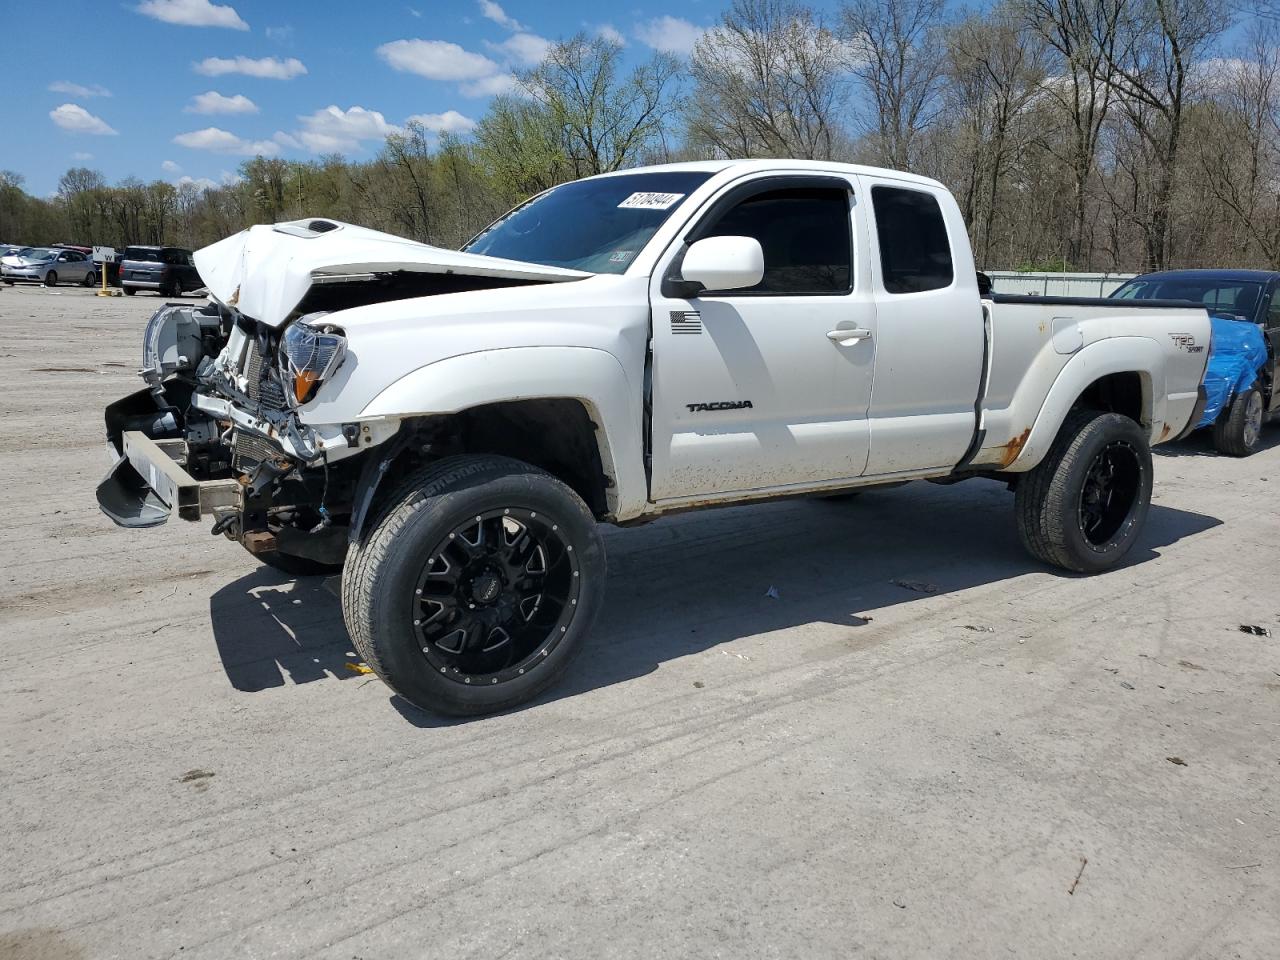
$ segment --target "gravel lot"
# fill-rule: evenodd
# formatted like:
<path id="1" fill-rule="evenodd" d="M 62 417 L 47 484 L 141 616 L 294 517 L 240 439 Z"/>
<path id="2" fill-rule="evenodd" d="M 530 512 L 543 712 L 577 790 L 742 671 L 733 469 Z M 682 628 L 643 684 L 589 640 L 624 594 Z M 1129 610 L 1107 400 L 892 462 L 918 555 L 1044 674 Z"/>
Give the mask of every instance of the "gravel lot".
<path id="1" fill-rule="evenodd" d="M 358 673 L 333 592 L 318 580 L 290 582 L 198 523 L 125 533 L 98 514 L 92 491 L 106 469 L 100 409 L 136 387 L 142 325 L 159 298 L 101 299 L 77 288 L 0 290 L 0 437 L 3 669 L 0 673 L 0 807 L 8 819 L 0 852 L 0 958 L 465 957 L 1013 957 L 1274 958 L 1280 954 L 1280 518 L 1280 423 L 1269 428 L 1268 449 L 1244 462 L 1216 456 L 1204 440 L 1161 448 L 1148 533 L 1127 567 L 1090 580 L 1056 574 L 1031 563 L 1017 544 L 1009 494 L 997 483 L 917 484 L 844 502 L 801 501 L 693 514 L 606 536 L 611 567 L 607 604 L 594 639 L 564 684 L 541 702 L 508 715 L 454 723 L 422 715 Z M 1275 637 L 1242 634 L 1240 624 L 1264 625 Z"/>

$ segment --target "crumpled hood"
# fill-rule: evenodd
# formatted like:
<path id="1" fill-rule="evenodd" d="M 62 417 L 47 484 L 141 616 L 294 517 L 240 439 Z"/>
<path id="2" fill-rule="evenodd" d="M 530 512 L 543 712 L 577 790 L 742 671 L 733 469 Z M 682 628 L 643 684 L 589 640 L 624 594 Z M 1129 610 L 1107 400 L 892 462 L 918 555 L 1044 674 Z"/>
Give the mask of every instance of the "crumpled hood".
<path id="1" fill-rule="evenodd" d="M 586 278 L 590 273 L 447 250 L 339 221 L 314 219 L 255 226 L 197 251 L 193 256 L 200 275 L 213 298 L 268 326 L 280 326 L 315 283 L 339 282 L 354 275 L 408 272 L 451 274 L 536 281 L 568 281 Z"/>

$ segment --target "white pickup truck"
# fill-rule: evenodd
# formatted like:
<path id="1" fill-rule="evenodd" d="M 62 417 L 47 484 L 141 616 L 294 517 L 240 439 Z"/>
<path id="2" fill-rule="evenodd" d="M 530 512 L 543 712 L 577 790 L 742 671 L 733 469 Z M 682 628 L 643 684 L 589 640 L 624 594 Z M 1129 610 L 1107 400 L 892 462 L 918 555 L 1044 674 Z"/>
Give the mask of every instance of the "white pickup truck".
<path id="1" fill-rule="evenodd" d="M 766 160 L 686 163 L 627 171 L 560 185 L 516 207 L 456 253 L 322 218 L 250 228 L 194 255 L 212 299 L 205 307 L 166 305 L 151 320 L 144 336 L 144 389 L 107 407 L 107 433 L 117 461 L 97 493 L 103 512 L 126 527 L 212 516 L 215 530 L 289 573 L 341 571 L 344 618 L 358 651 L 385 682 L 420 707 L 461 715 L 503 709 L 528 699 L 556 680 L 581 645 L 601 604 L 606 563 L 596 523 L 634 524 L 674 511 L 783 496 L 827 494 L 916 479 L 1000 478 L 1011 486 L 1020 537 L 1034 558 L 1074 571 L 1095 572 L 1115 565 L 1140 535 L 1153 487 L 1150 445 L 1185 433 L 1197 422 L 1211 326 L 1205 310 L 1185 303 L 986 296 L 956 203 L 940 183 L 909 174 L 833 163 Z"/>

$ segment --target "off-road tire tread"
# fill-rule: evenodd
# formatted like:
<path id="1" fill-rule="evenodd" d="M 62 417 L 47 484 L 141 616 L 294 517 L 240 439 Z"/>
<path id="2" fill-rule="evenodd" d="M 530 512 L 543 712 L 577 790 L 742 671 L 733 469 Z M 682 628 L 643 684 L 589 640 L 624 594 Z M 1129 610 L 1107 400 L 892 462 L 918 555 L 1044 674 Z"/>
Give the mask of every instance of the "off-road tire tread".
<path id="1" fill-rule="evenodd" d="M 1256 385 L 1236 395 L 1224 417 L 1220 416 L 1212 426 L 1212 438 L 1215 449 L 1224 454 L 1235 457 L 1247 457 L 1257 450 L 1246 445 L 1243 438 L 1245 413 L 1248 399 L 1253 393 L 1260 392 Z"/>
<path id="2" fill-rule="evenodd" d="M 1021 478 L 1015 496 L 1015 509 L 1018 531 L 1024 547 L 1037 559 L 1045 563 L 1076 572 L 1089 572 L 1090 568 L 1082 565 L 1075 559 L 1069 547 L 1063 522 L 1072 512 L 1064 509 L 1067 480 L 1075 471 L 1080 449 L 1096 430 L 1105 429 L 1105 424 L 1113 420 L 1132 422 L 1122 415 L 1089 409 L 1080 409 L 1069 413 L 1044 460 Z"/>
<path id="3" fill-rule="evenodd" d="M 473 479 L 482 474 L 494 476 L 527 475 L 540 477 L 562 488 L 594 525 L 595 519 L 576 493 L 559 479 L 534 466 L 508 457 L 476 454 L 452 456 L 428 465 L 411 474 L 382 501 L 382 508 L 371 516 L 360 540 L 350 545 L 344 566 L 341 584 L 341 598 L 344 621 L 357 652 L 365 663 L 394 691 L 412 702 L 412 698 L 398 688 L 379 654 L 378 646 L 368 629 L 375 620 L 372 582 L 375 572 L 384 561 L 394 541 L 413 515 L 426 507 L 433 496 L 449 492 L 455 482 L 464 478 Z M 457 714 L 482 712 L 441 705 L 432 709 Z M 501 704 L 487 707 L 483 712 L 495 712 L 505 708 Z M 512 699 L 510 706 L 525 701 L 526 696 Z M 579 643 L 573 653 L 582 648 Z"/>

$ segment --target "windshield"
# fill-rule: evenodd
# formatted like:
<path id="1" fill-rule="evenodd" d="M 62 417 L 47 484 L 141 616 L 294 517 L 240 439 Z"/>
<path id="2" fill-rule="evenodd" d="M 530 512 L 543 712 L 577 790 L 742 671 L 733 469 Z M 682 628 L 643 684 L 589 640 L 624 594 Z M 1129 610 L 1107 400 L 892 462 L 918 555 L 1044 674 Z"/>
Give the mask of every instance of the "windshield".
<path id="1" fill-rule="evenodd" d="M 539 195 L 494 223 L 463 248 L 467 252 L 598 273 L 622 273 L 684 198 L 712 175 L 705 172 L 665 172 L 621 175 L 567 183 Z"/>
<path id="2" fill-rule="evenodd" d="M 1210 312 L 1250 318 L 1254 316 L 1262 291 L 1262 284 L 1249 281 L 1227 280 L 1219 278 L 1170 278 L 1139 278 L 1129 281 L 1112 294 L 1112 298 L 1143 300 L 1185 300 L 1204 304 Z"/>
<path id="3" fill-rule="evenodd" d="M 57 256 L 58 251 L 54 250 L 38 249 L 23 250 L 20 255 L 25 259 L 32 261 L 41 262 L 52 260 Z"/>

